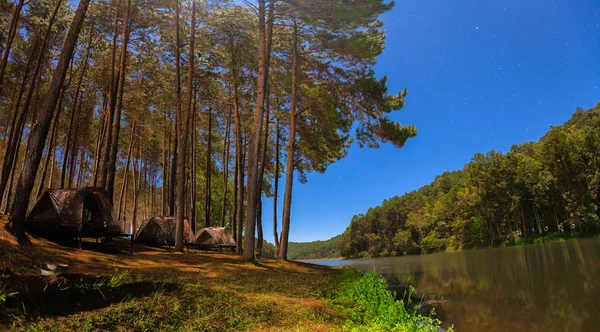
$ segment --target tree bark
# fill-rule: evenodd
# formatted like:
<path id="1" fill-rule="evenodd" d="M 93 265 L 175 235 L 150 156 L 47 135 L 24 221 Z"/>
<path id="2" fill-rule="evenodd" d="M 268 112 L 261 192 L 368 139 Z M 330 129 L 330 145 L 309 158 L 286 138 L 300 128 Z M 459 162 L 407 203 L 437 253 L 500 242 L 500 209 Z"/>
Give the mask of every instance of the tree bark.
<path id="1" fill-rule="evenodd" d="M 119 220 L 121 220 L 123 202 L 125 197 L 124 196 L 125 189 L 127 185 L 128 177 L 128 170 L 129 170 L 132 153 L 133 143 L 134 145 L 134 140 L 135 122 L 133 122 L 132 125 L 130 132 L 130 141 L 128 149 L 127 159 L 124 171 L 123 180 L 119 202 L 118 217 Z"/>
<path id="2" fill-rule="evenodd" d="M 142 169 L 144 168 L 143 157 L 143 136 L 142 134 L 139 144 L 139 148 L 138 161 L 133 160 L 133 168 L 134 190 L 134 204 L 132 217 L 132 221 L 131 234 L 135 235 L 137 230 L 137 214 L 139 198 L 141 190 L 142 174 Z M 138 171 L 137 180 L 136 179 L 136 166 L 139 161 L 139 167 Z"/>
<path id="3" fill-rule="evenodd" d="M 208 112 L 208 120 L 207 143 L 206 166 L 205 189 L 205 227 L 211 227 L 211 222 L 210 220 L 211 216 L 211 206 L 212 202 L 211 195 L 211 182 L 212 164 L 211 160 L 212 148 L 212 111 L 209 107 Z"/>
<path id="4" fill-rule="evenodd" d="M 279 237 L 277 229 L 277 215 L 278 193 L 279 169 L 280 163 L 279 154 L 280 144 L 280 140 L 279 117 L 277 113 L 275 116 L 276 121 L 275 126 L 276 133 L 275 150 L 275 163 L 274 180 L 273 203 L 273 228 L 274 244 L 278 254 L 280 246 Z"/>
<path id="5" fill-rule="evenodd" d="M 61 188 L 65 188 L 65 179 L 67 167 L 67 162 L 70 152 L 70 150 L 74 149 L 75 139 L 71 140 L 75 117 L 77 110 L 77 103 L 79 99 L 80 95 L 81 86 L 87 69 L 89 57 L 91 52 L 93 33 L 94 28 L 92 25 L 90 32 L 90 34 L 87 46 L 86 54 L 83 61 L 82 68 L 78 81 L 76 89 L 74 96 L 73 106 L 72 110 L 68 129 L 68 133 L 66 138 L 67 142 L 65 150 L 63 154 L 62 168 L 61 179 Z M 69 182 L 69 188 L 71 185 Z M 72 140 L 73 144 L 71 145 Z"/>
<path id="6" fill-rule="evenodd" d="M 258 202 L 257 207 L 257 217 L 256 221 L 257 225 L 257 238 L 256 253 L 259 258 L 262 254 L 263 239 L 262 218 L 262 188 L 264 179 L 264 175 L 266 163 L 267 150 L 269 131 L 269 107 L 268 96 L 267 98 L 267 108 L 265 116 L 264 125 L 264 133 L 262 145 L 261 150 L 261 158 L 259 170 L 258 189 L 257 198 Z"/>
<path id="7" fill-rule="evenodd" d="M 26 153 L 24 168 L 21 174 L 17 185 L 16 196 L 12 206 L 9 221 L 5 227 L 10 232 L 20 237 L 24 237 L 24 222 L 32 190 L 48 133 L 52 118 L 61 90 L 78 37 L 89 4 L 89 0 L 80 0 L 64 44 L 51 82 L 44 102 L 41 107 L 39 117 L 32 128 L 30 136 L 30 145 Z"/>
<path id="8" fill-rule="evenodd" d="M 68 170 L 69 170 L 69 176 L 67 184 L 68 188 L 72 188 L 74 179 L 75 171 L 75 160 L 77 153 L 78 149 L 80 148 L 79 139 L 80 126 L 78 125 L 75 129 L 72 146 L 72 151 L 70 154 Z M 80 121 L 83 104 L 81 101 L 77 114 L 77 122 Z"/>
<path id="9" fill-rule="evenodd" d="M 239 254 L 243 254 L 243 249 L 242 242 L 243 238 L 242 233 L 244 226 L 244 205 L 245 197 L 244 199 L 246 189 L 244 183 L 246 164 L 247 144 L 242 143 L 239 174 L 240 180 L 240 186 L 238 189 L 240 202 L 239 200 L 237 227 L 237 251 Z"/>
<path id="10" fill-rule="evenodd" d="M 231 112 L 229 112 L 226 121 L 226 125 L 225 140 L 223 148 L 223 162 L 222 160 L 223 168 L 223 197 L 221 207 L 221 227 L 225 227 L 225 220 L 227 205 L 227 199 L 229 171 L 229 162 L 230 142 L 231 116 Z"/>
<path id="11" fill-rule="evenodd" d="M 179 202 L 176 229 L 175 250 L 183 252 L 184 240 L 184 231 L 185 189 L 186 150 L 187 146 L 187 141 L 189 134 L 189 125 L 191 113 L 193 93 L 194 62 L 195 16 L 195 2 L 192 2 L 192 10 L 190 40 L 188 67 L 188 78 L 186 96 L 186 105 L 183 117 L 182 130 L 179 137 L 180 140 L 177 164 L 178 168 L 178 184 L 177 197 Z"/>
<path id="12" fill-rule="evenodd" d="M 292 192 L 294 168 L 294 150 L 296 131 L 297 88 L 297 75 L 298 61 L 297 38 L 297 27 L 294 21 L 294 32 L 292 50 L 292 65 L 291 88 L 290 115 L 290 122 L 288 142 L 287 153 L 286 180 L 284 198 L 281 241 L 279 250 L 278 259 L 283 260 L 287 260 L 287 254 L 289 234 L 291 209 Z"/>
<path id="13" fill-rule="evenodd" d="M 180 12 L 179 1 L 175 0 L 176 18 L 175 22 L 176 26 L 176 48 L 176 103 L 175 116 L 176 120 L 175 122 L 171 169 L 169 187 L 169 211 L 170 215 L 175 215 L 175 191 L 177 179 L 177 166 L 178 156 L 177 156 L 179 140 L 181 129 L 181 114 L 182 110 L 181 103 L 181 75 L 180 68 L 181 64 L 180 37 Z"/>
<path id="14" fill-rule="evenodd" d="M 257 99 L 252 129 L 250 135 L 249 141 L 248 162 L 248 195 L 244 228 L 245 237 L 244 238 L 244 259 L 250 261 L 254 260 L 254 240 L 257 207 L 258 181 L 258 165 L 260 138 L 262 131 L 262 125 L 265 103 L 266 85 L 268 77 L 271 41 L 271 33 L 266 30 L 265 9 L 265 0 L 258 0 L 258 67 L 257 90 Z M 273 16 L 272 12 L 275 0 L 271 0 L 269 8 L 269 25 L 273 24 Z"/>
<path id="15" fill-rule="evenodd" d="M 167 132 L 167 115 L 165 110 L 163 117 L 163 155 L 161 177 L 162 175 L 161 196 L 161 215 L 164 216 L 166 215 L 167 201 L 167 196 L 166 198 L 167 193 L 168 177 L 168 153 L 170 146 L 167 146 L 167 138 L 166 140 Z"/>
<path id="16" fill-rule="evenodd" d="M 48 147 L 40 181 L 36 196 L 34 197 L 39 197 L 43 189 L 48 167 L 50 160 L 54 150 L 57 139 L 58 125 L 60 120 L 60 116 L 61 110 L 59 107 L 55 112 L 54 120 L 53 121 L 52 128 L 50 136 L 50 146 Z M 60 101 L 59 104 L 60 106 Z"/>
<path id="17" fill-rule="evenodd" d="M 120 75 L 119 71 L 115 72 L 117 45 L 119 18 L 119 0 L 114 0 L 114 18 L 113 35 L 112 48 L 111 67 L 110 69 L 111 73 L 109 89 L 109 108 L 105 122 L 106 127 L 103 145 L 102 146 L 102 152 L 100 156 L 99 169 L 95 183 L 99 187 L 106 188 L 109 164 L 110 152 L 110 145 L 112 141 L 112 132 L 115 115 L 116 104 L 118 88 L 118 82 Z"/>
<path id="18" fill-rule="evenodd" d="M 127 63 L 127 48 L 129 40 L 131 25 L 131 0 L 127 0 L 127 5 L 123 28 L 121 51 L 119 70 L 118 95 L 115 110 L 115 115 L 111 140 L 108 169 L 107 172 L 106 189 L 111 200 L 114 200 L 114 186 L 116 171 L 116 165 L 118 150 L 118 144 L 120 129 L 121 114 L 123 105 L 123 99 L 125 79 Z"/>

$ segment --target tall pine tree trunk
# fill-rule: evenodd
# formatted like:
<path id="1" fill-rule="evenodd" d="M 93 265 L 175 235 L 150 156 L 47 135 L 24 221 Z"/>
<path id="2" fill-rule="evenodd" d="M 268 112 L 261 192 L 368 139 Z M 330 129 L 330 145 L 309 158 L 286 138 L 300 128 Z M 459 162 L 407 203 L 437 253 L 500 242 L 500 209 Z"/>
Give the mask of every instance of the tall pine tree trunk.
<path id="1" fill-rule="evenodd" d="M 105 133 L 100 156 L 99 167 L 95 184 L 99 187 L 106 188 L 109 164 L 110 152 L 111 151 L 110 147 L 112 140 L 112 132 L 115 115 L 116 104 L 118 88 L 118 84 L 120 73 L 116 67 L 117 40 L 118 36 L 119 18 L 119 0 L 114 0 L 114 17 L 113 34 L 111 60 L 111 65 L 110 70 L 111 72 L 109 90 L 109 107 L 105 123 Z"/>
<path id="2" fill-rule="evenodd" d="M 270 1 L 268 21 L 265 18 L 265 0 L 258 0 L 258 57 L 257 100 L 252 128 L 249 139 L 248 149 L 248 178 L 247 182 L 248 190 L 248 194 L 244 227 L 244 232 L 246 235 L 244 238 L 244 259 L 249 261 L 254 260 L 255 228 L 257 207 L 258 181 L 258 166 L 260 138 L 262 131 L 262 124 L 265 104 L 266 84 L 268 79 L 270 56 L 271 42 L 273 18 L 273 10 L 275 0 Z M 265 27 L 268 22 L 269 28 Z"/>
<path id="3" fill-rule="evenodd" d="M 71 139 L 73 130 L 74 122 L 77 112 L 77 102 L 79 101 L 81 86 L 83 82 L 87 68 L 92 45 L 93 33 L 94 27 L 92 26 L 91 28 L 85 57 L 83 61 L 82 68 L 78 81 L 76 89 L 74 96 L 73 106 L 72 110 L 68 129 L 68 133 L 66 138 L 67 142 L 65 150 L 63 154 L 62 170 L 61 177 L 61 188 L 65 188 L 65 181 L 67 166 L 67 161 L 69 157 L 71 151 L 69 150 L 74 150 L 75 142 L 75 138 Z M 69 183 L 69 187 L 72 185 Z"/>
<path id="4" fill-rule="evenodd" d="M 107 170 L 106 189 L 111 200 L 114 200 L 114 186 L 116 171 L 116 165 L 118 150 L 118 145 L 120 129 L 121 113 L 123 105 L 123 100 L 127 61 L 127 50 L 132 22 L 131 21 L 131 0 L 128 0 L 123 28 L 120 63 L 119 66 L 118 95 L 115 110 L 115 115 L 110 147 L 109 161 Z"/>
<path id="5" fill-rule="evenodd" d="M 262 255 L 262 250 L 264 235 L 263 237 L 262 220 L 262 188 L 266 163 L 267 149 L 268 140 L 269 132 L 269 107 L 268 96 L 267 99 L 267 110 L 265 115 L 264 126 L 264 133 L 262 145 L 261 150 L 261 157 L 259 170 L 258 189 L 257 198 L 258 202 L 257 207 L 257 217 L 256 221 L 257 225 L 257 239 L 256 252 L 259 257 Z"/>
<path id="6" fill-rule="evenodd" d="M 273 201 L 273 229 L 274 243 L 276 250 L 278 254 L 280 245 L 279 241 L 279 237 L 277 229 L 277 215 L 278 193 L 279 170 L 280 164 L 279 152 L 280 150 L 280 136 L 279 121 L 279 117 L 276 113 L 275 117 L 276 119 L 275 128 L 276 132 L 275 149 L 275 163 Z"/>
<path id="7" fill-rule="evenodd" d="M 39 197 L 43 189 L 45 181 L 49 163 L 53 155 L 58 134 L 58 126 L 60 118 L 61 109 L 59 107 L 55 112 L 54 120 L 53 121 L 52 128 L 50 136 L 50 144 L 47 150 L 44 165 L 42 169 L 42 173 L 38 189 L 35 197 Z"/>
<path id="8" fill-rule="evenodd" d="M 195 16 L 195 2 L 192 2 L 192 9 L 189 56 L 188 65 L 188 74 L 187 91 L 185 111 L 183 115 L 182 131 L 179 136 L 180 141 L 177 164 L 178 168 L 178 185 L 177 196 L 179 204 L 177 218 L 175 244 L 175 250 L 183 252 L 184 240 L 184 221 L 185 199 L 186 151 L 189 132 L 189 126 L 192 109 L 194 66 Z"/>
<path id="9" fill-rule="evenodd" d="M 123 202 L 125 198 L 124 196 L 126 185 L 127 187 L 128 172 L 130 165 L 134 140 L 135 122 L 133 122 L 132 125 L 130 132 L 130 140 L 127 157 L 126 163 L 124 171 L 123 180 L 119 202 L 118 217 L 119 221 L 121 218 L 122 208 Z"/>
<path id="10" fill-rule="evenodd" d="M 226 125 L 225 140 L 223 148 L 223 162 L 222 160 L 223 168 L 223 195 L 221 207 L 221 227 L 225 227 L 225 219 L 227 207 L 228 178 L 229 178 L 228 171 L 229 173 L 229 160 L 230 142 L 231 116 L 231 112 L 229 112 L 226 121 Z"/>
<path id="11" fill-rule="evenodd" d="M 41 107 L 38 119 L 31 130 L 30 138 L 30 142 L 25 159 L 24 168 L 22 172 L 17 185 L 16 196 L 11 208 L 9 223 L 5 226 L 8 231 L 20 237 L 24 236 L 24 222 L 35 179 L 46 141 L 54 110 L 61 93 L 61 89 L 64 82 L 69 65 L 85 16 L 89 4 L 89 0 L 80 0 L 58 60 L 58 63 L 48 90 L 47 95 Z"/>
<path id="12" fill-rule="evenodd" d="M 284 198 L 282 225 L 282 230 L 281 241 L 278 256 L 279 260 L 287 260 L 287 254 L 289 234 L 290 224 L 291 207 L 294 166 L 294 150 L 296 131 L 297 85 L 298 52 L 297 47 L 297 27 L 294 22 L 294 32 L 292 50 L 292 65 L 291 88 L 290 117 L 289 132 L 287 152 L 286 179 Z"/>
<path id="13" fill-rule="evenodd" d="M 176 94 L 175 125 L 173 139 L 174 137 L 172 155 L 171 169 L 169 185 L 169 214 L 173 216 L 175 213 L 175 193 L 177 178 L 177 166 L 178 156 L 177 156 L 179 140 L 181 129 L 181 119 L 180 121 L 182 110 L 181 103 L 181 75 L 180 68 L 181 64 L 180 37 L 180 5 L 178 0 L 175 0 L 175 5 L 176 21 L 175 19 L 176 29 L 175 47 L 176 53 Z"/>
<path id="14" fill-rule="evenodd" d="M 205 170 L 206 168 L 205 187 L 205 227 L 211 227 L 211 222 L 210 220 L 211 216 L 211 206 L 212 202 L 211 193 L 211 182 L 212 164 L 211 160 L 212 148 L 212 111 L 209 107 L 208 112 L 208 119 L 207 142 L 207 146 L 206 163 Z"/>

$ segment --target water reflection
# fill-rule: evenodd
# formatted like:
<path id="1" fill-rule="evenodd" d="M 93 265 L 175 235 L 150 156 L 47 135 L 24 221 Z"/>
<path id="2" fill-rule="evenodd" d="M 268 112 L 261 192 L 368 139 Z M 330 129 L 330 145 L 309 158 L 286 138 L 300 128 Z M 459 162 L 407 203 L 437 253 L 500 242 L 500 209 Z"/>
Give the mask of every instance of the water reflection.
<path id="1" fill-rule="evenodd" d="M 595 314 L 600 304 L 600 239 L 594 238 L 555 243 L 429 255 L 365 260 L 329 261 L 313 261 L 318 264 L 331 265 L 351 265 L 362 270 L 374 270 L 390 279 L 391 283 L 412 283 L 420 293 L 439 299 L 436 310 L 446 326 L 454 324 L 456 331 L 600 331 L 600 315 Z"/>

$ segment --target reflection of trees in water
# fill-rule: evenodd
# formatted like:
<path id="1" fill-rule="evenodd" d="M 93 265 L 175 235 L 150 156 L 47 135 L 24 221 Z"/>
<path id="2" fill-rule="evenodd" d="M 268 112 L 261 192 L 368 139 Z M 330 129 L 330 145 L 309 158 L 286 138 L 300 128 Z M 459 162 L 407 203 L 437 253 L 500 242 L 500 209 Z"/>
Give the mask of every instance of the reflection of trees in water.
<path id="1" fill-rule="evenodd" d="M 564 331 L 592 330 L 600 325 L 600 317 L 592 314 L 600 303 L 600 274 L 600 239 L 587 239 L 558 243 L 472 251 L 450 254 L 440 254 L 417 257 L 407 257 L 394 260 L 385 260 L 383 264 L 376 266 L 378 272 L 389 277 L 392 284 L 407 283 L 413 284 L 419 293 L 448 301 L 438 305 L 438 313 L 446 323 L 456 323 L 459 331 L 505 330 L 509 327 L 513 330 Z"/>

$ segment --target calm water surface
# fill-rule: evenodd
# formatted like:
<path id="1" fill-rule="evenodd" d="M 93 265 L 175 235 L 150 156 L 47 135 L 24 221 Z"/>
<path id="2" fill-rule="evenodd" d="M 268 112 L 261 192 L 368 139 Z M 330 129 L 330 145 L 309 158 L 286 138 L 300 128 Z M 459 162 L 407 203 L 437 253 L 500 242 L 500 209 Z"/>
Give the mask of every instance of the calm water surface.
<path id="1" fill-rule="evenodd" d="M 419 293 L 440 300 L 435 308 L 438 317 L 442 319 L 444 328 L 453 325 L 456 331 L 600 331 L 600 238 L 592 238 L 553 243 L 436 254 L 429 255 L 361 260 L 329 260 L 309 261 L 317 264 L 335 266 L 353 266 L 360 270 L 374 270 L 389 279 L 391 284 L 411 282 Z"/>

